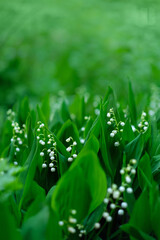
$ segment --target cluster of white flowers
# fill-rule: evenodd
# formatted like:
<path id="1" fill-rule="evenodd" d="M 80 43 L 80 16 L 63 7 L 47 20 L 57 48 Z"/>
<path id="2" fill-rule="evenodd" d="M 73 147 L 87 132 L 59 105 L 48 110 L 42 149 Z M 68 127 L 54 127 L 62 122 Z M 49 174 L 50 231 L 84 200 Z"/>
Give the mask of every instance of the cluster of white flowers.
<path id="1" fill-rule="evenodd" d="M 146 120 L 147 116 L 146 112 L 143 111 L 141 115 L 141 119 L 139 123 L 138 122 L 138 127 L 137 128 L 133 125 L 131 125 L 132 130 L 133 132 L 144 133 L 148 130 L 149 124 L 150 123 Z"/>
<path id="2" fill-rule="evenodd" d="M 127 189 L 125 190 L 129 193 L 132 193 L 133 191 L 131 187 L 129 185 L 132 181 L 132 176 L 136 174 L 135 164 L 137 163 L 136 159 L 131 159 L 127 166 L 122 168 L 120 171 L 121 176 L 122 174 L 123 180 L 123 186 Z"/>
<path id="3" fill-rule="evenodd" d="M 136 173 L 135 164 L 137 163 L 136 159 L 131 159 L 128 165 L 120 170 L 120 174 L 123 175 L 121 186 L 116 186 L 118 185 L 114 183 L 110 186 L 112 187 L 108 187 L 105 199 L 104 200 L 105 208 L 104 206 L 104 211 L 102 215 L 102 216 L 106 221 L 107 222 L 111 222 L 112 220 L 112 215 L 113 211 L 117 210 L 118 215 L 122 216 L 125 212 L 125 210 L 128 206 L 127 202 L 125 202 L 123 198 L 123 194 L 125 191 L 129 194 L 130 194 L 134 191 L 133 190 L 131 187 L 132 179 L 132 175 L 135 175 Z M 96 228 L 94 229 L 98 229 L 102 226 L 99 225 L 101 224 L 97 222 L 94 227 Z"/>
<path id="4" fill-rule="evenodd" d="M 113 129 L 110 133 L 110 137 L 115 139 L 114 146 L 116 147 L 120 146 L 120 141 L 122 140 L 121 133 L 123 132 L 123 128 L 125 125 L 126 124 L 122 121 L 118 122 L 117 121 L 113 108 L 111 108 L 107 114 L 107 125 L 111 126 Z"/>
<path id="5" fill-rule="evenodd" d="M 19 123 L 15 121 L 15 112 L 13 112 L 10 108 L 7 112 L 9 122 L 10 121 L 11 121 L 11 125 L 13 130 L 13 134 L 11 139 L 11 143 L 13 144 L 15 150 L 14 154 L 15 156 L 16 158 L 16 156 L 21 150 L 24 146 L 27 146 L 26 143 L 27 136 L 26 131 L 26 126 L 24 123 L 21 128 L 19 124 Z M 16 161 L 14 161 L 14 165 L 17 166 L 18 164 L 18 162 Z"/>
<path id="6" fill-rule="evenodd" d="M 71 234 L 75 234 L 77 232 L 79 233 L 79 237 L 81 237 L 86 234 L 86 230 L 85 232 L 84 227 L 82 224 L 78 224 L 76 216 L 77 212 L 75 209 L 71 209 L 73 210 L 70 210 L 70 212 L 69 216 L 67 220 L 60 220 L 58 223 L 60 227 L 64 227 L 67 228 L 68 233 Z"/>
<path id="7" fill-rule="evenodd" d="M 146 132 L 148 130 L 149 124 L 147 120 L 146 119 L 147 115 L 146 112 L 143 111 L 141 115 L 141 120 L 139 124 L 138 125 L 139 131 L 142 133 Z"/>
<path id="8" fill-rule="evenodd" d="M 77 145 L 77 142 L 73 140 L 73 139 L 71 136 L 67 138 L 66 141 L 67 143 L 71 143 L 70 144 L 66 149 L 66 151 L 70 153 L 70 157 L 68 157 L 68 162 L 72 162 L 76 157 L 77 159 L 76 149 L 75 149 Z"/>
<path id="9" fill-rule="evenodd" d="M 49 166 L 51 172 L 55 172 L 57 167 L 57 154 L 56 143 L 53 135 L 52 134 L 48 134 L 48 136 L 46 132 L 48 130 L 45 128 L 45 124 L 40 121 L 36 124 L 38 124 L 37 131 L 37 139 L 39 140 L 39 144 L 44 147 L 41 150 L 40 155 L 44 160 L 42 166 L 42 168 L 47 168 L 48 159 L 49 157 L 49 162 L 48 166 Z"/>

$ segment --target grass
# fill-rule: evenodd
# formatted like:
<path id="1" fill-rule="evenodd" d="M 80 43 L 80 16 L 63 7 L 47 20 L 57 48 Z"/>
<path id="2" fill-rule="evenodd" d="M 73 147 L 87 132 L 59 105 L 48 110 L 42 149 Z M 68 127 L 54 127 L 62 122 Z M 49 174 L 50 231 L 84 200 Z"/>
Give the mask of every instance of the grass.
<path id="1" fill-rule="evenodd" d="M 0 211 L 1 239 L 45 239 L 54 239 L 58 240 L 67 239 L 142 239 L 160 239 L 159 222 L 159 213 L 160 205 L 159 184 L 160 151 L 159 144 L 159 110 L 156 106 L 159 102 L 159 88 L 155 87 L 150 102 L 142 104 L 141 109 L 137 108 L 131 84 L 129 84 L 128 95 L 128 104 L 124 107 L 122 103 L 117 104 L 113 91 L 110 87 L 104 98 L 99 101 L 89 98 L 84 101 L 84 95 L 77 95 L 73 98 L 60 97 L 53 99 L 47 95 L 36 108 L 25 98 L 8 111 L 2 126 L 0 145 L 0 190 Z"/>

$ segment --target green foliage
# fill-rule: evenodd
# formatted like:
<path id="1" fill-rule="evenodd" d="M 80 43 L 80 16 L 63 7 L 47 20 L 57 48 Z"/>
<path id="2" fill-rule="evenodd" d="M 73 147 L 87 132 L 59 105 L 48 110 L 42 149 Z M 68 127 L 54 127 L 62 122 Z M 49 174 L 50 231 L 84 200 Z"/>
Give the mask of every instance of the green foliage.
<path id="1" fill-rule="evenodd" d="M 128 105 L 124 111 L 123 103 L 117 104 L 113 91 L 110 87 L 102 101 L 98 100 L 95 113 L 90 107 L 92 96 L 88 98 L 88 103 L 84 103 L 84 98 L 78 95 L 73 98 L 58 98 L 59 104 L 56 108 L 48 94 L 37 107 L 33 107 L 27 97 L 15 105 L 14 109 L 7 112 L 6 121 L 3 122 L 3 130 L 0 142 L 0 221 L 2 228 L 1 239 L 15 239 L 74 240 L 82 238 L 91 239 L 130 239 L 152 240 L 160 238 L 159 224 L 160 220 L 160 171 L 159 132 L 160 128 L 157 112 L 150 114 L 150 105 L 144 106 L 141 112 L 136 106 L 136 97 L 130 87 Z"/>

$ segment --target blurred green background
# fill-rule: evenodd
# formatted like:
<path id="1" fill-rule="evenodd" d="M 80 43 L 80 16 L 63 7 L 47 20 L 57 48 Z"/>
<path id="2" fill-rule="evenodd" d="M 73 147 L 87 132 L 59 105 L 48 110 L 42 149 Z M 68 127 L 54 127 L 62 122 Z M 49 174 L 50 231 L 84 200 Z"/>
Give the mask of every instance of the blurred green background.
<path id="1" fill-rule="evenodd" d="M 153 83 L 159 84 L 160 80 L 160 52 L 159 48 L 160 30 L 159 24 L 160 20 L 159 9 L 160 11 L 160 4 L 158 1 L 124 0 L 87 0 L 31 0 L 0 0 L 0 105 L 10 106 L 20 97 L 27 95 L 34 100 L 40 98 L 48 92 L 54 94 L 62 90 L 67 94 L 74 94 L 80 86 L 84 86 L 84 88 L 94 94 L 104 95 L 108 84 L 115 88 L 119 97 L 123 97 L 127 89 L 127 83 L 130 79 L 134 86 L 134 90 L 138 93 L 150 90 L 150 85 Z"/>

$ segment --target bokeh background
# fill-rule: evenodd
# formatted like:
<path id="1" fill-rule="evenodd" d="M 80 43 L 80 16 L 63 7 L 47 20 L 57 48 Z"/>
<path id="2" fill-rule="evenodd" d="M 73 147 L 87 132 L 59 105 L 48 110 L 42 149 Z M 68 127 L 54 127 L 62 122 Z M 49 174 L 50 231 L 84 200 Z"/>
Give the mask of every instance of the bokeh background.
<path id="1" fill-rule="evenodd" d="M 117 93 L 118 97 L 122 98 L 127 90 L 128 81 L 131 81 L 137 94 L 143 91 L 143 93 L 149 91 L 152 83 L 159 85 L 160 81 L 160 29 L 159 25 L 160 19 L 160 2 L 152 0 L 89 0 L 14 0 L 0 0 L 0 105 L 11 106 L 17 99 L 27 95 L 34 101 L 39 99 L 47 93 L 56 94 L 60 91 L 64 91 L 68 95 L 73 94 L 81 88 L 94 94 L 104 95 L 108 85 L 111 85 Z"/>

